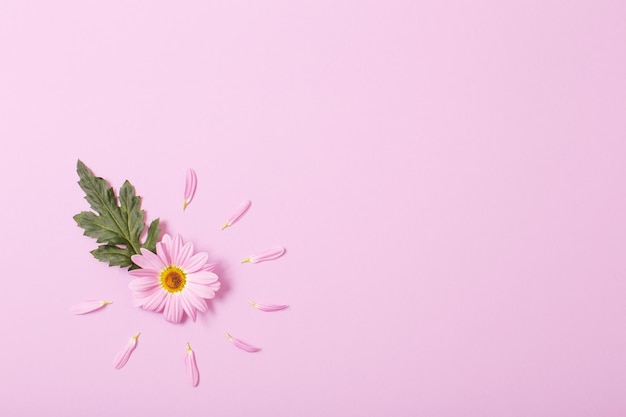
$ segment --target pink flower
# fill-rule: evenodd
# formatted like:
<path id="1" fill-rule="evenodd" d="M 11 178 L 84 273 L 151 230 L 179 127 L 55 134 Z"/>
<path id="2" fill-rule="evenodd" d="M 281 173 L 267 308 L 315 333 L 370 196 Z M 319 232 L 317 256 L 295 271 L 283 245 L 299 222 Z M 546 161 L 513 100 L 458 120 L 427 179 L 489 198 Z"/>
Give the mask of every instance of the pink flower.
<path id="1" fill-rule="evenodd" d="M 86 300 L 74 305 L 70 308 L 70 312 L 77 315 L 89 313 L 97 310 L 107 305 L 111 304 L 113 303 L 109 301 L 91 300 Z"/>
<path id="2" fill-rule="evenodd" d="M 125 366 L 129 359 L 132 353 L 135 349 L 137 344 L 137 338 L 141 335 L 138 333 L 130 339 L 123 348 L 114 359 L 114 369 L 120 369 Z"/>
<path id="3" fill-rule="evenodd" d="M 188 204 L 192 201 L 196 191 L 197 185 L 197 176 L 194 170 L 190 168 L 187 172 L 184 196 L 183 211 L 185 210 Z"/>
<path id="4" fill-rule="evenodd" d="M 208 254 L 201 252 L 193 254 L 193 244 L 189 242 L 184 244 L 182 238 L 178 235 L 172 239 L 169 235 L 165 234 L 160 242 L 156 246 L 157 254 L 155 254 L 141 247 L 141 255 L 133 255 L 131 260 L 141 268 L 129 271 L 136 278 L 130 282 L 129 287 L 132 291 L 136 305 L 147 310 L 159 312 L 164 311 L 165 320 L 175 323 L 182 321 L 185 313 L 195 321 L 197 311 L 206 312 L 208 307 L 205 300 L 214 298 L 216 292 L 220 287 L 217 275 L 211 271 L 215 268 L 215 264 L 207 264 Z"/>

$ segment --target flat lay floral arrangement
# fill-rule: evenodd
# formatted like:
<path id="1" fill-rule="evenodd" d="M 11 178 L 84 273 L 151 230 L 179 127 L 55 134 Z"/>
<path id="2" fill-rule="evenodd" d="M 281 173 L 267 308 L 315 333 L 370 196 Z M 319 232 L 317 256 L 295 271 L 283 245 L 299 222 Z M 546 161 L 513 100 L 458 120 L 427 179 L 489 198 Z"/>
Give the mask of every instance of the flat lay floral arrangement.
<path id="1" fill-rule="evenodd" d="M 181 323 L 186 315 L 195 322 L 198 314 L 205 313 L 220 287 L 219 277 L 215 272 L 216 264 L 210 262 L 208 254 L 203 252 L 195 252 L 193 243 L 184 241 L 183 236 L 164 234 L 160 237 L 159 218 L 153 220 L 146 228 L 145 213 L 141 208 L 141 198 L 135 194 L 135 189 L 129 181 L 125 181 L 117 194 L 104 178 L 96 177 L 80 159 L 77 163 L 78 183 L 85 194 L 85 198 L 93 211 L 84 211 L 74 216 L 74 220 L 84 231 L 84 235 L 96 239 L 98 247 L 90 252 L 97 260 L 122 268 L 128 268 L 129 286 L 135 306 L 153 312 L 162 313 L 167 324 Z M 82 315 L 113 305 L 111 300 L 84 300 L 71 307 L 70 311 L 75 314 Z M 114 358 L 113 366 L 117 369 L 123 368 L 135 350 L 140 332 L 130 338 Z M 271 247 L 245 258 L 241 263 L 258 263 L 276 259 L 286 254 L 283 247 Z M 187 342 L 185 364 L 189 383 L 193 386 L 198 386 L 199 374 L 195 353 Z M 193 169 L 188 169 L 186 177 L 182 206 L 183 212 L 192 201 L 197 189 L 197 175 Z M 250 209 L 252 203 L 246 199 L 221 226 L 223 230 L 236 224 Z M 241 350 L 252 353 L 262 350 L 226 333 L 226 340 Z M 288 305 L 276 304 L 261 304 L 250 300 L 250 306 L 264 312 L 274 312 L 286 309 Z"/>

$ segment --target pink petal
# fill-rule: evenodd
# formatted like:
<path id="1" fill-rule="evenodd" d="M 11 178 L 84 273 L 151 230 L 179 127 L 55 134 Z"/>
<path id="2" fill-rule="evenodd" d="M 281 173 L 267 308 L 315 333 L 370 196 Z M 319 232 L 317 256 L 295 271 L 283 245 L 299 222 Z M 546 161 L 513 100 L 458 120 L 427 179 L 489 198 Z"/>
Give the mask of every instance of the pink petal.
<path id="1" fill-rule="evenodd" d="M 180 265 L 183 270 L 187 273 L 192 273 L 198 271 L 203 268 L 206 263 L 208 259 L 208 254 L 201 252 L 190 257 L 185 263 Z"/>
<path id="2" fill-rule="evenodd" d="M 161 242 L 157 242 L 156 245 L 157 254 L 166 265 L 170 265 L 172 263 L 170 255 L 167 249 L 167 245 L 164 244 L 163 239 Z"/>
<path id="3" fill-rule="evenodd" d="M 196 310 L 203 312 L 206 312 L 208 309 L 205 299 L 202 298 L 194 293 L 190 291 L 182 291 L 184 292 L 184 296 Z"/>
<path id="4" fill-rule="evenodd" d="M 193 253 L 193 249 L 194 249 L 193 243 L 189 242 L 185 244 L 184 244 L 178 253 L 177 259 L 172 259 L 172 264 L 182 267 L 191 257 Z"/>
<path id="5" fill-rule="evenodd" d="M 140 248 L 141 255 L 132 255 L 131 260 L 140 267 L 144 269 L 147 269 L 156 271 L 160 271 L 167 266 L 163 262 L 160 257 L 148 250 L 144 248 Z"/>
<path id="6" fill-rule="evenodd" d="M 196 191 L 197 185 L 197 176 L 194 170 L 190 168 L 187 172 L 186 179 L 184 195 L 183 212 L 187 206 L 193 199 Z"/>
<path id="7" fill-rule="evenodd" d="M 156 277 L 159 273 L 160 272 L 155 270 L 149 269 L 143 269 L 139 269 L 129 270 L 128 273 L 133 276 L 138 277 Z"/>
<path id="8" fill-rule="evenodd" d="M 145 298 L 141 298 L 134 296 L 133 295 L 132 305 L 136 307 L 142 307 L 143 309 L 143 305 L 145 301 Z"/>
<path id="9" fill-rule="evenodd" d="M 245 200 L 245 201 L 241 203 L 239 207 L 236 210 L 228 219 L 222 229 L 223 230 L 228 227 L 229 227 L 237 222 L 249 209 L 251 205 L 252 204 L 250 200 Z"/>
<path id="10" fill-rule="evenodd" d="M 219 279 L 215 273 L 206 271 L 200 271 L 196 272 L 187 274 L 187 281 L 202 285 L 208 285 L 215 282 Z"/>
<path id="11" fill-rule="evenodd" d="M 121 351 L 117 355 L 114 360 L 114 369 L 120 369 L 125 366 L 129 359 L 132 353 L 135 349 L 137 344 L 137 339 L 141 333 L 138 333 L 130 339 Z"/>
<path id="12" fill-rule="evenodd" d="M 215 297 L 215 293 L 214 290 L 209 287 L 209 286 L 197 284 L 192 282 L 188 282 L 187 285 L 188 290 L 201 297 L 205 299 L 211 299 Z"/>
<path id="13" fill-rule="evenodd" d="M 186 365 L 187 376 L 189 381 L 193 387 L 197 386 L 199 382 L 199 371 L 198 369 L 194 351 L 190 347 L 189 342 L 187 345 L 187 353 L 185 361 Z"/>
<path id="14" fill-rule="evenodd" d="M 143 277 L 134 279 L 130 281 L 128 286 L 131 290 L 136 291 L 145 291 L 159 286 L 160 284 L 159 279 L 154 276 L 150 277 Z"/>
<path id="15" fill-rule="evenodd" d="M 167 295 L 167 300 L 165 304 L 164 316 L 167 321 L 174 323 L 178 323 L 182 320 L 184 312 L 180 300 L 180 293 L 171 293 Z"/>
<path id="16" fill-rule="evenodd" d="M 159 312 L 162 311 L 167 301 L 167 292 L 159 288 L 157 288 L 148 296 L 142 299 L 138 297 L 140 301 L 138 305 L 147 310 Z"/>
<path id="17" fill-rule="evenodd" d="M 209 272 L 214 270 L 217 266 L 217 264 L 213 263 L 211 264 L 206 264 L 199 270 L 204 271 L 209 271 Z"/>
<path id="18" fill-rule="evenodd" d="M 70 308 L 70 312 L 77 315 L 84 314 L 95 311 L 105 306 L 112 303 L 108 301 L 90 300 L 86 300 L 74 305 Z"/>
<path id="19" fill-rule="evenodd" d="M 253 301 L 249 301 L 249 303 L 259 310 L 266 312 L 273 312 L 283 310 L 289 307 L 287 306 L 289 305 L 284 305 L 264 304 L 260 304 Z"/>
<path id="20" fill-rule="evenodd" d="M 165 246 L 163 247 L 168 248 L 172 246 L 172 239 L 170 235 L 166 233 L 162 236 L 161 243 Z"/>
<path id="21" fill-rule="evenodd" d="M 182 248 L 183 244 L 182 238 L 180 235 L 176 235 L 171 242 L 167 249 L 170 257 L 171 264 L 176 265 L 180 265 L 179 261 L 179 254 Z"/>
<path id="22" fill-rule="evenodd" d="M 286 251 L 283 247 L 275 247 L 270 249 L 257 253 L 246 259 L 241 263 L 245 263 L 249 262 L 254 263 L 259 263 L 265 261 L 276 259 L 282 256 Z"/>
<path id="23" fill-rule="evenodd" d="M 185 292 L 181 292 L 180 295 L 180 299 L 182 307 L 185 313 L 190 317 L 191 317 L 194 322 L 196 321 L 196 310 L 193 306 L 190 301 L 186 296 L 186 294 L 189 294 L 189 290 Z"/>
<path id="24" fill-rule="evenodd" d="M 257 352 L 261 350 L 260 348 L 250 345 L 240 340 L 233 337 L 227 332 L 226 331 L 226 335 L 231 342 L 238 348 L 243 350 L 247 352 Z"/>
<path id="25" fill-rule="evenodd" d="M 156 293 L 164 293 L 163 289 L 159 287 L 152 287 L 154 288 L 149 288 L 138 290 L 131 290 L 131 294 L 132 294 L 134 300 L 138 300 L 142 301 L 137 305 L 141 306 L 148 298 L 153 296 Z"/>
<path id="26" fill-rule="evenodd" d="M 159 303 L 154 311 L 159 312 L 163 311 L 167 302 L 168 302 L 169 298 L 167 297 L 167 293 L 164 291 L 160 291 L 165 295 L 161 297 Z"/>

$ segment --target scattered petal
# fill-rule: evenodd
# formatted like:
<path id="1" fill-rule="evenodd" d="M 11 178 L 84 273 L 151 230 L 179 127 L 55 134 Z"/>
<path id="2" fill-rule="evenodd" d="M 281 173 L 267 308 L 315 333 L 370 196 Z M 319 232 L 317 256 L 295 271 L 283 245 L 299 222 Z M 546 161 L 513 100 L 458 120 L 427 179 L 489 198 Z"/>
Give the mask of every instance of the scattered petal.
<path id="1" fill-rule="evenodd" d="M 242 263 L 259 263 L 265 261 L 272 260 L 276 259 L 280 257 L 286 252 L 285 248 L 281 247 L 276 247 L 257 253 L 242 261 Z"/>
<path id="2" fill-rule="evenodd" d="M 135 349 L 137 344 L 137 339 L 141 333 L 137 333 L 136 335 L 131 338 L 120 352 L 119 352 L 114 361 L 114 369 L 120 369 L 125 366 L 129 359 L 132 353 Z"/>
<path id="3" fill-rule="evenodd" d="M 192 201 L 196 191 L 197 185 L 197 176 L 194 170 L 190 168 L 187 172 L 184 196 L 183 211 L 185 210 L 188 204 Z"/>
<path id="4" fill-rule="evenodd" d="M 246 201 L 242 202 L 235 212 L 231 215 L 222 228 L 222 230 L 233 225 L 234 224 L 248 211 L 251 205 L 252 204 L 250 200 L 244 200 Z"/>
<path id="5" fill-rule="evenodd" d="M 190 347 L 189 343 L 187 343 L 187 353 L 185 361 L 186 365 L 187 376 L 189 381 L 193 387 L 197 386 L 199 382 L 199 371 L 198 369 L 194 351 Z"/>
<path id="6" fill-rule="evenodd" d="M 249 301 L 250 304 L 256 308 L 262 311 L 267 312 L 273 312 L 283 310 L 289 307 L 288 305 L 282 305 L 264 304 L 260 304 L 253 301 Z"/>
<path id="7" fill-rule="evenodd" d="M 257 352 L 261 350 L 260 348 L 250 345 L 240 340 L 233 337 L 227 332 L 226 331 L 226 335 L 228 339 L 232 342 L 234 346 L 247 352 Z"/>
<path id="8" fill-rule="evenodd" d="M 70 308 L 70 312 L 77 315 L 89 313 L 97 310 L 113 302 L 108 301 L 90 300 L 86 300 L 74 305 Z"/>

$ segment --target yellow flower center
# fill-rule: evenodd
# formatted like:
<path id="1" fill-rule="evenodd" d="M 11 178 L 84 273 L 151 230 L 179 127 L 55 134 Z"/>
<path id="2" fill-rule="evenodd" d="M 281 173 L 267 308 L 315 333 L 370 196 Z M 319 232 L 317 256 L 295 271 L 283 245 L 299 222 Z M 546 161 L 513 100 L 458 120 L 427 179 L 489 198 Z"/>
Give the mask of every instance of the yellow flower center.
<path id="1" fill-rule="evenodd" d="M 184 289 L 186 282 L 186 275 L 181 269 L 176 266 L 170 265 L 161 272 L 160 275 L 161 286 L 170 293 L 179 292 Z"/>

